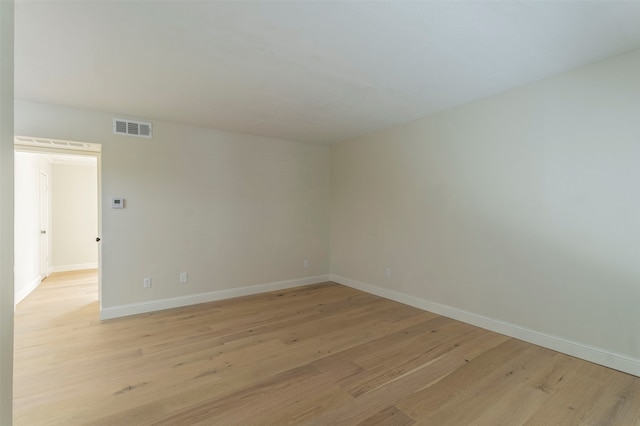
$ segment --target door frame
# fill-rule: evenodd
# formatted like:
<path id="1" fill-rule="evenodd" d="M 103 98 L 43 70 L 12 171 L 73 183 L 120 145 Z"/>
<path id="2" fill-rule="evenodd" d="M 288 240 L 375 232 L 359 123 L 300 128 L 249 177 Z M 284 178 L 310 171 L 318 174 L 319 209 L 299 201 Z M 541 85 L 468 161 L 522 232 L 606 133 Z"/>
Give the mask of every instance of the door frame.
<path id="1" fill-rule="evenodd" d="M 49 176 L 44 170 L 39 170 L 39 211 L 40 253 L 39 263 L 40 281 L 42 281 L 49 275 L 50 265 L 49 259 L 50 255 L 50 207 L 51 203 L 50 182 Z M 43 192 L 43 181 L 44 183 L 44 195 Z"/>
<path id="2" fill-rule="evenodd" d="M 56 154 L 86 156 L 95 157 L 97 169 L 97 191 L 98 233 L 95 237 L 102 238 L 102 185 L 101 144 L 41 138 L 36 138 L 20 136 L 14 137 L 14 152 L 25 152 L 47 154 Z M 98 246 L 98 299 L 100 306 L 100 312 L 102 309 L 102 246 L 101 242 L 97 242 Z"/>

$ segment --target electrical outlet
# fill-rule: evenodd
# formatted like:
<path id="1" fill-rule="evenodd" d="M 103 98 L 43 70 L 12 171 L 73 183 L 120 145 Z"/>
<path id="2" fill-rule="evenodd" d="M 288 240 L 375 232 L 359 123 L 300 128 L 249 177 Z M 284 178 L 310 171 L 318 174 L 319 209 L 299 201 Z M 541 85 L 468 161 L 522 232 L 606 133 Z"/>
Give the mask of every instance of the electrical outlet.
<path id="1" fill-rule="evenodd" d="M 385 276 L 386 278 L 390 278 L 391 276 L 391 272 L 392 274 L 391 268 L 385 268 Z"/>
<path id="2" fill-rule="evenodd" d="M 310 267 L 309 266 L 309 261 L 308 259 L 304 259 L 303 263 L 303 267 L 306 268 Z"/>
<path id="3" fill-rule="evenodd" d="M 181 272 L 179 275 L 179 282 L 182 283 L 187 283 L 188 281 L 188 276 L 187 272 Z"/>
<path id="4" fill-rule="evenodd" d="M 152 281 L 150 277 L 145 277 L 143 281 L 143 287 L 146 288 L 151 288 L 152 284 Z"/>

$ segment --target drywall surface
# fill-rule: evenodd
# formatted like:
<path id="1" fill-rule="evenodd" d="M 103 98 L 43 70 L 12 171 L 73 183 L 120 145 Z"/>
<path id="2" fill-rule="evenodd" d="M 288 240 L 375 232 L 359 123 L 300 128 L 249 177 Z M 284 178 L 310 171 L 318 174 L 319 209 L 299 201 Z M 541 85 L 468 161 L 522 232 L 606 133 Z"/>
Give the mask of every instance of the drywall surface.
<path id="1" fill-rule="evenodd" d="M 14 252 L 15 262 L 14 266 L 15 300 L 16 305 L 38 286 L 42 277 L 40 268 L 41 250 L 41 228 L 49 233 L 48 247 L 43 255 L 49 257 L 49 269 L 51 265 L 51 215 L 49 215 L 49 223 L 41 227 L 40 209 L 40 176 L 42 172 L 48 177 L 49 189 L 51 189 L 51 173 L 52 169 L 50 160 L 45 155 L 23 152 L 16 152 L 14 168 L 15 172 L 15 219 L 14 224 L 15 248 Z M 46 208 L 51 213 L 51 191 L 49 191 L 49 199 Z M 49 271 L 45 271 L 44 275 L 48 275 Z"/>
<path id="2" fill-rule="evenodd" d="M 12 425 L 12 419 L 13 355 L 13 320 L 14 292 L 13 257 L 14 243 L 13 224 L 14 212 L 13 194 L 14 190 L 13 165 L 13 128 L 14 116 L 13 93 L 14 81 L 13 75 L 14 53 L 14 5 L 12 0 L 0 1 L 0 425 Z"/>
<path id="3" fill-rule="evenodd" d="M 102 307 L 106 308 L 186 296 L 190 295 L 321 275 L 329 272 L 329 147 L 221 132 L 155 121 L 152 139 L 112 135 L 112 119 L 118 115 L 26 102 L 16 101 L 16 134 L 97 143 L 102 144 L 101 166 L 102 174 Z M 115 197 L 125 198 L 125 209 L 111 209 L 111 200 Z M 179 272 L 188 272 L 188 284 L 179 283 Z M 143 288 L 143 277 L 152 277 L 152 288 Z M 309 267 L 303 268 L 304 258 L 310 260 Z"/>
<path id="4" fill-rule="evenodd" d="M 331 148 L 332 184 L 331 265 L 333 275 L 446 306 L 588 346 L 640 360 L 640 158 L 640 51 L 636 51 L 358 140 Z M 385 268 L 391 268 L 391 277 L 385 278 Z"/>
<path id="5" fill-rule="evenodd" d="M 94 165 L 52 164 L 52 268 L 53 272 L 93 268 L 98 266 L 98 249 L 96 241 L 98 234 L 97 164 L 94 157 Z"/>

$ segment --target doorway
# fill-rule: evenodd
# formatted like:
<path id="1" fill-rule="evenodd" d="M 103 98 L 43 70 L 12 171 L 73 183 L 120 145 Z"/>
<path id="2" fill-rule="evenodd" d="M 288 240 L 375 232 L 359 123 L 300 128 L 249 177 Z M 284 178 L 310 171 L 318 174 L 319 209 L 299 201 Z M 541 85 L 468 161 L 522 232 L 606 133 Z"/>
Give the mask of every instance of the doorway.
<path id="1" fill-rule="evenodd" d="M 16 137 L 15 144 L 15 220 L 14 224 L 15 242 L 14 252 L 15 256 L 15 305 L 28 296 L 50 273 L 98 269 L 98 289 L 96 299 L 101 300 L 100 270 L 101 252 L 97 239 L 101 232 L 100 197 L 100 145 L 44 139 Z"/>

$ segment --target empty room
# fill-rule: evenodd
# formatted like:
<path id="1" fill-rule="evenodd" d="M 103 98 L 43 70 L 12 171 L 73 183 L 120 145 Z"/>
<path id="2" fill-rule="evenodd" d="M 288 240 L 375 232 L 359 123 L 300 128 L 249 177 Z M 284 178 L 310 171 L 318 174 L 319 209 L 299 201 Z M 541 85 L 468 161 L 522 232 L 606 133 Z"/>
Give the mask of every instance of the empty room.
<path id="1" fill-rule="evenodd" d="M 0 425 L 7 425 L 640 425 L 640 1 L 16 1 L 0 1 L 0 178 L 0 329 Z M 80 196 L 60 185 L 62 179 L 91 190 L 92 210 L 79 210 Z M 65 164 L 34 163 L 27 177 L 20 165 L 39 155 Z M 53 201 L 43 201 L 42 182 L 50 174 Z M 47 205 L 52 205 L 50 222 L 37 221 Z M 61 247 L 83 247 L 64 259 Z M 26 199 L 32 209 L 29 217 L 20 209 Z"/>

